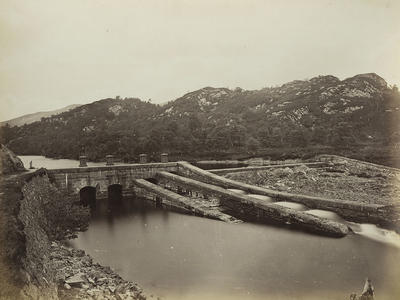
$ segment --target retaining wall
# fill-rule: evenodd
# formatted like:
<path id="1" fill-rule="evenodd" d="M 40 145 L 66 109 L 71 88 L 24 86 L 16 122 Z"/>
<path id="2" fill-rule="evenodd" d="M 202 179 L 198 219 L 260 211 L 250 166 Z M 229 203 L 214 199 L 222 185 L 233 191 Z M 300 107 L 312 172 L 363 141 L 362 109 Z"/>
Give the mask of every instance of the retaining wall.
<path id="1" fill-rule="evenodd" d="M 218 197 L 220 200 L 220 204 L 228 209 L 229 213 L 236 217 L 243 219 L 248 219 L 271 223 L 272 222 L 282 224 L 291 225 L 304 230 L 314 232 L 325 235 L 340 237 L 346 235 L 349 231 L 348 227 L 340 223 L 301 212 L 288 208 L 273 204 L 267 203 L 261 200 L 227 190 L 221 187 L 187 178 L 166 172 L 159 172 L 156 176 L 161 179 L 171 181 L 183 187 L 198 191 L 202 193 Z"/>
<path id="2" fill-rule="evenodd" d="M 207 183 L 216 184 L 225 188 L 231 188 L 240 189 L 248 193 L 264 195 L 280 200 L 284 200 L 301 203 L 313 209 L 320 209 L 329 210 L 335 212 L 344 218 L 348 220 L 360 222 L 371 222 L 383 225 L 392 225 L 393 220 L 397 218 L 395 215 L 395 210 L 392 206 L 372 204 L 363 204 L 351 201 L 347 201 L 336 199 L 331 199 L 319 197 L 298 194 L 294 194 L 272 190 L 251 185 L 225 178 L 193 166 L 186 162 L 178 162 L 178 173 L 185 176 Z"/>
<path id="3" fill-rule="evenodd" d="M 56 298 L 56 293 L 57 289 L 55 283 L 55 271 L 50 259 L 51 251 L 51 242 L 44 227 L 46 218 L 43 208 L 47 201 L 51 201 L 51 193 L 52 187 L 47 177 L 43 176 L 39 176 L 33 178 L 23 186 L 22 191 L 24 196 L 21 202 L 19 217 L 24 226 L 24 233 L 26 241 L 26 255 L 23 260 L 24 268 L 36 283 L 47 288 L 46 295 L 51 298 Z M 48 295 L 49 292 L 52 296 Z"/>

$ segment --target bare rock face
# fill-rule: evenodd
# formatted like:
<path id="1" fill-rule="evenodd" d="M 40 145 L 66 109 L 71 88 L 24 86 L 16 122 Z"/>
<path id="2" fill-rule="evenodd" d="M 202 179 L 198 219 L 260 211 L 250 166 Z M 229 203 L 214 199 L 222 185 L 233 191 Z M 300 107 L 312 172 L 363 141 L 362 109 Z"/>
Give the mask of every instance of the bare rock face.
<path id="1" fill-rule="evenodd" d="M 366 278 L 366 279 L 362 293 L 360 296 L 359 295 L 358 297 L 356 293 L 352 293 L 350 296 L 350 300 L 374 300 L 374 287 L 373 287 L 370 279 L 368 278 Z"/>
<path id="2" fill-rule="evenodd" d="M 24 166 L 20 158 L 19 158 L 11 151 L 6 147 L 4 145 L 0 144 L 0 170 L 1 174 L 9 174 L 25 170 Z"/>

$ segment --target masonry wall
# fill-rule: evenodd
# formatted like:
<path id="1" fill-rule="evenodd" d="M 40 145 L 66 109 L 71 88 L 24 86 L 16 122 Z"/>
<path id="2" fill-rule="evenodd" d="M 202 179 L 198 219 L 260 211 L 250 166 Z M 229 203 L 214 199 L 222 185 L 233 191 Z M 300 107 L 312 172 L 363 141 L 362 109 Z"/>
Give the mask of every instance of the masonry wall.
<path id="1" fill-rule="evenodd" d="M 288 208 L 273 204 L 265 203 L 261 200 L 227 190 L 218 186 L 202 182 L 165 172 L 159 172 L 157 178 L 170 181 L 176 184 L 194 191 L 198 191 L 203 194 L 215 196 L 219 198 L 222 205 L 229 209 L 229 214 L 244 220 L 252 219 L 265 222 L 269 222 L 273 221 L 280 224 L 290 224 L 298 228 L 330 236 L 345 236 L 348 232 L 347 226 L 330 220 L 318 217 Z"/>
<path id="2" fill-rule="evenodd" d="M 191 178 L 207 183 L 216 184 L 225 188 L 233 188 L 240 189 L 249 193 L 264 195 L 275 198 L 277 200 L 284 200 L 301 203 L 312 209 L 320 209 L 329 210 L 337 213 L 345 219 L 358 222 L 371 222 L 386 226 L 392 226 L 398 218 L 396 211 L 393 207 L 389 206 L 373 204 L 364 204 L 351 201 L 346 201 L 335 199 L 331 199 L 290 193 L 277 191 L 251 185 L 225 178 L 193 166 L 187 163 L 183 162 L 179 164 L 178 173 Z"/>
<path id="3" fill-rule="evenodd" d="M 48 288 L 47 293 L 49 298 L 56 298 L 56 288 L 53 283 L 55 273 L 50 261 L 50 251 L 51 243 L 42 223 L 46 218 L 42 206 L 47 204 L 45 202 L 51 200 L 51 194 L 53 190 L 47 177 L 33 177 L 30 182 L 26 183 L 22 189 L 24 197 L 21 202 L 19 217 L 24 226 L 24 232 L 26 240 L 26 255 L 23 261 L 23 266 L 33 281 L 40 285 Z"/>
<path id="4" fill-rule="evenodd" d="M 150 164 L 141 164 L 117 166 L 91 167 L 79 168 L 48 170 L 49 177 L 55 184 L 57 188 L 69 194 L 78 194 L 81 189 L 86 186 L 91 186 L 96 188 L 98 193 L 106 193 L 109 185 L 116 184 L 122 185 L 123 193 L 126 194 L 133 190 L 133 179 L 145 179 L 154 177 L 157 172 L 162 171 L 168 171 L 173 172 L 177 171 L 177 163 L 152 163 Z"/>

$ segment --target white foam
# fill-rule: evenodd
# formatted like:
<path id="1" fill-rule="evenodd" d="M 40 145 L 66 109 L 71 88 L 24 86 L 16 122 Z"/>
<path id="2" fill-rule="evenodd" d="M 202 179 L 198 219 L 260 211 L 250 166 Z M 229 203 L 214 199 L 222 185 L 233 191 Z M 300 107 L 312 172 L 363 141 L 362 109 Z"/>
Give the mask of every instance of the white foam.
<path id="1" fill-rule="evenodd" d="M 263 195 L 255 194 L 248 194 L 248 196 L 261 200 L 264 200 L 266 202 L 273 202 L 273 199 L 271 197 Z"/>
<path id="2" fill-rule="evenodd" d="M 338 221 L 343 219 L 338 215 L 335 213 L 331 211 L 326 210 L 314 209 L 312 210 L 308 210 L 304 212 L 306 213 L 323 218 L 330 219 L 330 220 L 334 220 Z"/>
<path id="3" fill-rule="evenodd" d="M 300 210 L 305 210 L 306 208 L 303 204 L 292 202 L 280 201 L 282 202 L 275 202 L 274 204 L 282 206 L 296 210 L 302 211 Z"/>
<path id="4" fill-rule="evenodd" d="M 242 190 L 236 189 L 226 189 L 232 192 L 233 192 L 241 194 L 246 194 L 246 192 Z"/>
<path id="5" fill-rule="evenodd" d="M 354 232 L 367 238 L 384 243 L 392 245 L 396 247 L 400 248 L 400 235 L 394 231 L 381 228 L 380 228 L 374 224 L 360 224 L 349 222 L 349 226 L 351 227 Z"/>

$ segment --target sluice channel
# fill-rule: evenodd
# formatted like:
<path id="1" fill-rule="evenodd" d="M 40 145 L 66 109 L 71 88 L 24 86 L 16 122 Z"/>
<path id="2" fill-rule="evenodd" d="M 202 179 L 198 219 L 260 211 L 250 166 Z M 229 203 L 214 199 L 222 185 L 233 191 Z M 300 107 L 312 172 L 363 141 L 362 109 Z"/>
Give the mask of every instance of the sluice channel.
<path id="1" fill-rule="evenodd" d="M 183 206 L 188 198 L 195 200 L 204 196 L 188 189 L 181 189 L 180 202 L 173 203 L 176 193 L 155 184 L 163 184 L 158 181 L 151 182 L 144 180 L 143 185 L 155 186 L 172 199 L 168 205 L 159 201 L 149 201 L 145 198 L 121 196 L 120 186 L 109 188 L 110 199 L 96 198 L 90 226 L 87 231 L 80 233 L 77 239 L 70 241 L 73 247 L 84 250 L 98 263 L 112 268 L 125 279 L 138 282 L 148 294 L 153 294 L 164 299 L 190 300 L 205 299 L 243 299 L 256 300 L 269 299 L 348 299 L 350 294 L 359 290 L 360 283 L 368 276 L 374 284 L 377 299 L 397 299 L 399 291 L 398 287 L 400 252 L 399 234 L 370 224 L 345 220 L 333 211 L 309 206 L 305 203 L 293 202 L 275 196 L 257 192 L 263 189 L 246 187 L 245 191 L 238 186 L 221 188 L 229 195 L 236 194 L 238 198 L 246 197 L 285 209 L 287 205 L 301 214 L 327 219 L 351 228 L 352 233 L 340 238 L 333 238 L 301 231 L 285 226 L 271 226 L 249 222 L 237 222 L 228 218 L 221 221 L 170 211 L 172 205 Z M 203 200 L 218 208 L 219 203 L 216 199 L 208 196 Z M 154 197 L 148 193 L 146 198 Z"/>
<path id="2" fill-rule="evenodd" d="M 288 207 L 295 210 L 302 211 L 305 213 L 328 219 L 339 222 L 346 225 L 350 227 L 353 233 L 360 235 L 373 240 L 391 245 L 400 248 L 400 235 L 394 231 L 385 229 L 378 226 L 374 224 L 362 223 L 351 222 L 345 220 L 336 213 L 331 211 L 319 209 L 310 209 L 304 205 L 298 203 L 292 202 L 283 201 L 273 202 L 273 199 L 266 196 L 254 194 L 247 194 L 247 195 L 255 198 L 262 199 L 281 206 Z M 242 195 L 246 195 L 246 192 L 241 190 L 235 189 L 229 189 Z"/>

